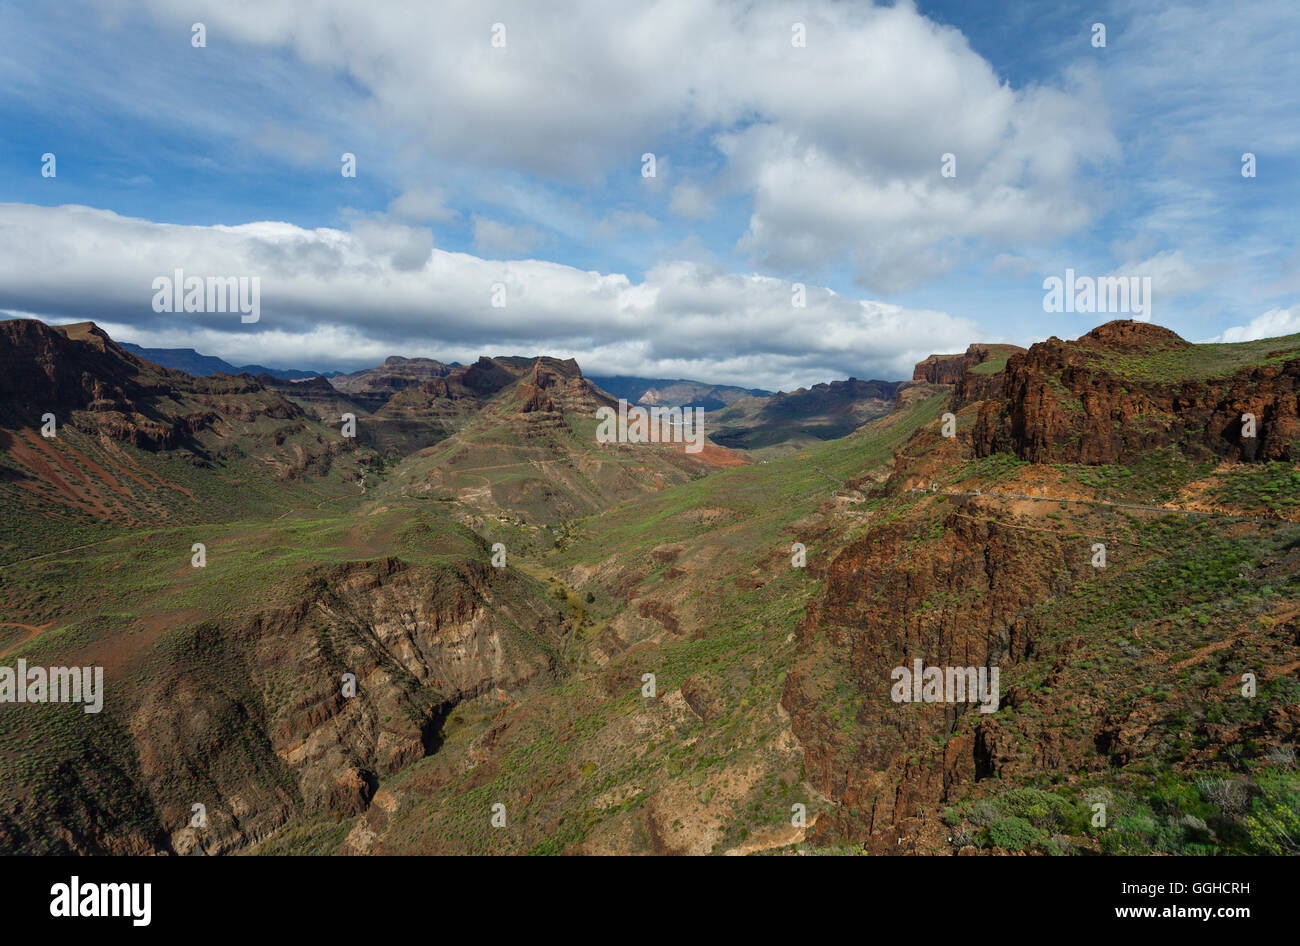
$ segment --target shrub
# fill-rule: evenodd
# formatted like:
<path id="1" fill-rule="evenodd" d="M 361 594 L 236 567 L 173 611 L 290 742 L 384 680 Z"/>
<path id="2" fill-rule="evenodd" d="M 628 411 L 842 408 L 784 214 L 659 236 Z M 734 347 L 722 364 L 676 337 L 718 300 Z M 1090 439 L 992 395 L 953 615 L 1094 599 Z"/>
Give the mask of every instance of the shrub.
<path id="1" fill-rule="evenodd" d="M 1258 797 L 1253 800 L 1251 811 L 1244 819 L 1250 847 L 1256 852 L 1277 855 L 1300 855 L 1300 779 L 1292 772 L 1274 770 L 1260 775 L 1257 779 Z"/>
<path id="2" fill-rule="evenodd" d="M 984 827 L 989 825 L 998 818 L 1000 813 L 994 805 L 988 800 L 980 800 L 973 805 L 969 816 L 971 822 L 978 826 Z"/>
<path id="3" fill-rule="evenodd" d="M 1050 792 L 1032 788 L 1021 788 L 1005 792 L 997 798 L 997 805 L 1002 815 L 1022 817 L 1036 827 L 1044 829 L 1062 829 L 1067 833 L 1083 833 L 1087 820 L 1083 812 L 1068 799 Z"/>
<path id="4" fill-rule="evenodd" d="M 990 842 L 995 846 L 1009 850 L 1022 850 L 1033 845 L 1039 838 L 1039 832 L 1026 820 L 1017 816 L 1010 816 L 994 821 L 988 828 Z"/>
<path id="5" fill-rule="evenodd" d="M 1061 835 L 1055 835 L 1042 842 L 1041 846 L 1044 852 L 1051 856 L 1067 856 L 1070 852 L 1069 838 Z"/>
<path id="6" fill-rule="evenodd" d="M 1197 787 L 1202 798 L 1226 814 L 1232 815 L 1244 813 L 1248 805 L 1248 792 L 1244 782 L 1234 778 L 1212 778 L 1199 781 Z"/>

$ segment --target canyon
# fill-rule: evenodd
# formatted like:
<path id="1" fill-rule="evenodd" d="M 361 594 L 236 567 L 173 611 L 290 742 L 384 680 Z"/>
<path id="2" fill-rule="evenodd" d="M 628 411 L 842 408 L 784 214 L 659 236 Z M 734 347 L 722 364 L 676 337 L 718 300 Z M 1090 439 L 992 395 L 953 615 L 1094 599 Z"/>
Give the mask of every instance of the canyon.
<path id="1" fill-rule="evenodd" d="M 619 403 L 568 359 L 486 356 L 467 366 L 396 357 L 365 372 L 292 381 L 265 374 L 193 376 L 146 361 L 90 323 L 61 327 L 0 321 L 0 660 L 105 668 L 103 713 L 63 705 L 0 706 L 0 851 L 33 853 L 548 854 L 958 854 L 1295 853 L 1300 692 L 1300 337 L 1197 346 L 1158 326 L 1125 320 L 1025 348 L 984 343 L 922 360 L 908 382 L 842 381 L 780 396 L 678 382 L 685 397 L 716 396 L 703 445 L 600 443 L 598 415 Z M 895 701 L 892 670 L 923 666 L 990 670 L 998 701 Z M 39 436 L 42 413 L 58 415 L 58 436 Z M 357 437 L 340 435 L 342 412 L 356 415 Z M 192 543 L 206 544 L 206 567 L 190 564 Z M 1257 418 L 1256 437 L 1240 436 L 1245 413 Z M 943 414 L 956 417 L 956 436 L 941 435 Z M 793 544 L 806 549 L 806 567 L 792 567 Z"/>

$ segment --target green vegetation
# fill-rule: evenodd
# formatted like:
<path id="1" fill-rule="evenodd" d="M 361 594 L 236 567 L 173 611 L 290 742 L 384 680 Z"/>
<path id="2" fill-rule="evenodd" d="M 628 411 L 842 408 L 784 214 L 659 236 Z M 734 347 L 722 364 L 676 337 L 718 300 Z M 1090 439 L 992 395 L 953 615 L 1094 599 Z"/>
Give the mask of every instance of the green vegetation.
<path id="1" fill-rule="evenodd" d="M 1137 382 L 1167 382 L 1181 380 L 1202 380 L 1227 377 L 1246 366 L 1273 364 L 1295 358 L 1300 352 L 1300 334 L 1236 343 L 1211 343 L 1182 346 L 1154 347 L 1140 353 L 1108 351 L 1089 354 L 1109 371 Z"/>
<path id="2" fill-rule="evenodd" d="M 437 443 L 400 458 L 396 442 L 433 429 L 394 419 L 390 451 L 343 445 L 320 423 L 253 415 L 231 437 L 212 434 L 180 451 L 109 447 L 73 429 L 58 446 L 114 472 L 87 487 L 84 509 L 20 475 L 24 465 L 5 453 L 0 510 L 15 527 L 0 547 L 6 659 L 108 665 L 111 701 L 101 718 L 64 705 L 0 711 L 0 838 L 15 849 L 52 851 L 173 843 L 194 798 L 211 799 L 218 825 L 236 803 L 255 813 L 229 843 L 273 854 L 659 851 L 852 854 L 903 824 L 920 852 L 965 847 L 1041 853 L 1296 853 L 1300 788 L 1275 709 L 1300 703 L 1300 684 L 1287 669 L 1294 650 L 1300 526 L 1219 516 L 1190 517 L 1112 506 L 1198 500 L 1244 516 L 1294 512 L 1300 480 L 1292 463 L 1227 466 L 1154 449 L 1123 465 L 1027 464 L 1006 453 L 980 458 L 937 432 L 950 390 L 909 388 L 910 403 L 836 440 L 814 428 L 751 463 L 709 470 L 675 448 L 596 445 L 589 411 L 522 410 L 522 389 L 511 386 L 446 421 Z M 1002 707 L 989 715 L 892 704 L 884 681 L 902 649 L 954 660 L 983 648 L 1002 665 Z M 1179 371 L 1206 378 L 1300 344 L 1300 336 L 1250 348 L 1203 346 L 1105 358 L 1136 385 Z M 798 805 L 818 824 L 819 850 L 790 821 Z M 999 498 L 998 494 L 1059 491 L 1081 503 Z M 339 680 L 357 669 L 361 699 L 339 695 Z M 939 805 L 931 789 L 952 774 L 955 796 Z M 905 485 L 933 482 L 962 496 L 910 492 Z M 979 405 L 961 406 L 958 429 L 970 432 Z M 976 372 L 1000 371 L 1008 352 L 998 349 Z M 192 543 L 205 544 L 206 568 L 191 567 Z M 495 542 L 507 547 L 507 568 L 490 565 Z M 1092 567 L 1094 543 L 1106 545 L 1106 568 Z M 494 805 L 505 805 L 505 826 L 490 823 Z"/>
<path id="3" fill-rule="evenodd" d="M 980 847 L 1054 854 L 1099 852 L 1112 855 L 1181 854 L 1300 854 L 1300 773 L 1292 766 L 1281 768 L 1258 768 L 1247 774 L 1209 773 L 1195 777 L 1171 771 L 1152 779 L 1125 783 L 1112 779 L 1100 783 L 1089 781 L 1066 788 L 1009 788 L 947 809 L 943 819 L 954 832 L 955 840 Z"/>
<path id="4" fill-rule="evenodd" d="M 1218 502 L 1249 510 L 1268 509 L 1287 511 L 1288 517 L 1293 516 L 1295 507 L 1300 505 L 1300 469 L 1294 464 L 1276 461 L 1233 470 L 1221 478 L 1210 495 Z"/>
<path id="5" fill-rule="evenodd" d="M 1053 467 L 1069 479 L 1094 491 L 1098 497 L 1110 501 L 1120 501 L 1151 505 L 1158 505 L 1176 500 L 1181 490 L 1189 484 L 1210 474 L 1214 467 L 1213 461 L 1192 461 L 1176 449 L 1164 448 L 1145 453 L 1125 464 L 1094 465 L 1057 465 Z"/>

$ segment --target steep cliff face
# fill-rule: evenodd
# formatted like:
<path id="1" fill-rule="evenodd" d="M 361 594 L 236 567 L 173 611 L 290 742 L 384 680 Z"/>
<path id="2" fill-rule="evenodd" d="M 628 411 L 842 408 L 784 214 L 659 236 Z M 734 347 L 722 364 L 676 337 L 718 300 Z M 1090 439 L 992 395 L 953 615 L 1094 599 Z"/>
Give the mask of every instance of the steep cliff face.
<path id="1" fill-rule="evenodd" d="M 226 424 L 252 421 L 260 417 L 291 421 L 305 417 L 301 409 L 247 375 L 198 378 L 156 366 L 124 350 L 92 322 L 53 328 L 35 320 L 0 321 L 0 422 L 17 427 L 38 427 L 45 412 L 55 413 L 57 420 L 147 450 L 173 449 L 202 431 L 214 430 Z"/>
<path id="2" fill-rule="evenodd" d="M 617 402 L 583 377 L 576 361 L 544 357 L 536 360 L 519 384 L 518 397 L 522 402 L 520 413 L 557 412 L 592 417 L 600 406 L 617 407 Z"/>
<path id="3" fill-rule="evenodd" d="M 993 390 L 962 390 L 965 401 L 989 397 L 980 407 L 972 435 L 977 456 L 1009 451 L 1030 462 L 1066 462 L 1098 464 L 1128 461 L 1144 453 L 1167 445 L 1196 458 L 1215 456 L 1242 461 L 1295 459 L 1300 431 L 1300 350 L 1294 348 L 1260 352 L 1262 362 L 1238 367 L 1215 364 L 1213 346 L 1192 346 L 1167 329 L 1137 322 L 1110 322 L 1072 343 L 1053 338 L 1009 359 L 999 385 Z M 1255 437 L 1243 436 L 1245 413 L 1255 417 Z"/>
<path id="4" fill-rule="evenodd" d="M 957 384 L 988 375 L 1001 368 L 1010 354 L 1023 353 L 1024 349 L 1012 345 L 975 343 L 970 345 L 965 353 L 948 355 L 938 354 L 931 355 L 914 367 L 913 381 L 923 381 L 933 384 Z M 988 370 L 977 373 L 972 370 L 981 365 L 986 365 Z"/>
<path id="5" fill-rule="evenodd" d="M 939 818 L 1017 789 L 1053 785 L 1062 804 L 1079 805 L 1093 790 L 1142 785 L 1158 770 L 1169 784 L 1195 786 L 1205 769 L 1282 759 L 1300 737 L 1300 627 L 1294 602 L 1300 576 L 1294 532 L 1229 529 L 1214 523 L 1121 518 L 1103 511 L 1081 514 L 1060 503 L 1036 512 L 991 496 L 953 498 L 927 497 L 836 553 L 824 570 L 825 590 L 809 606 L 798 632 L 800 655 L 787 678 L 782 699 L 804 751 L 809 782 L 830 801 L 812 833 L 815 843 L 854 843 L 873 853 L 948 853 L 970 841 L 952 843 L 956 821 Z M 981 714 L 976 701 L 896 702 L 891 695 L 894 667 L 912 668 L 917 659 L 927 668 L 999 668 L 997 711 Z M 1095 540 L 1104 540 L 1112 557 L 1106 569 L 1095 568 Z M 1055 829 L 1076 835 L 1061 843 L 1086 849 L 1085 828 Z M 1242 682 L 1247 672 L 1260 688 L 1243 698 Z M 1238 829 L 1227 821 L 1218 828 L 1222 842 Z M 1185 830 L 1175 809 L 1169 831 Z"/>
<path id="6" fill-rule="evenodd" d="M 213 780 L 208 831 L 172 830 L 172 844 L 181 853 L 192 845 L 231 849 L 258 839 L 288 817 L 290 800 L 306 815 L 357 815 L 366 809 L 382 779 L 437 749 L 442 719 L 458 702 L 487 696 L 504 704 L 518 699 L 534 683 L 551 679 L 555 668 L 548 642 L 558 641 L 563 619 L 545 603 L 526 596 L 486 564 L 422 569 L 391 558 L 365 564 L 336 566 L 308 581 L 298 604 L 260 613 L 242 633 L 248 671 L 257 696 L 256 711 L 276 767 L 286 769 L 294 789 L 287 800 L 265 798 L 257 809 L 247 803 L 248 779 Z M 187 729 L 190 742 L 204 739 L 190 712 L 170 713 L 161 700 L 138 710 L 132 730 L 142 735 L 158 732 L 160 720 Z M 169 793 L 154 781 L 165 823 L 174 809 L 163 802 Z M 346 673 L 355 678 L 355 695 L 348 694 Z"/>
<path id="7" fill-rule="evenodd" d="M 266 837 L 294 818 L 356 815 L 366 809 L 382 779 L 437 749 L 442 719 L 456 704 L 478 696 L 508 704 L 555 673 L 552 645 L 563 630 L 563 618 L 544 601 L 522 587 L 518 578 L 476 562 L 423 568 L 386 558 L 317 569 L 278 603 L 235 625 L 207 622 L 166 640 L 156 659 L 140 667 L 148 681 L 117 701 L 131 704 L 102 722 L 117 728 L 115 738 L 92 741 L 82 746 L 110 776 L 60 800 L 35 794 L 29 806 L 0 815 L 0 848 L 23 850 L 38 837 L 63 852 L 156 851 L 229 853 Z M 199 804 L 207 824 L 192 826 Z M 114 825 L 107 834 L 95 826 Z"/>
<path id="8" fill-rule="evenodd" d="M 16 319 L 0 322 L 0 403 L 12 405 L 34 405 L 46 410 L 65 408 L 87 409 L 98 404 L 129 406 L 149 393 L 152 386 L 140 377 L 146 365 L 111 341 L 105 333 L 89 322 L 56 329 L 36 320 Z"/>
<path id="9" fill-rule="evenodd" d="M 1056 795 L 1036 796 L 1033 826 L 1041 843 L 1096 850 L 1098 838 L 1088 838 L 1084 792 L 1132 787 L 1139 798 L 1154 770 L 1195 800 L 1197 773 L 1216 766 L 1268 765 L 1300 737 L 1300 647 L 1295 600 L 1300 578 L 1294 527 L 1244 524 L 1227 510 L 1206 509 L 1193 517 L 1167 517 L 1144 505 L 1127 505 L 1119 485 L 1112 501 L 1070 502 L 1079 485 L 1064 471 L 1032 465 L 1065 462 L 1123 464 L 1152 449 L 1174 447 L 1191 456 L 1294 459 L 1298 352 L 1295 338 L 1232 346 L 1193 346 L 1158 326 L 1113 322 L 1070 344 L 1054 339 L 1008 357 L 1005 370 L 979 375 L 977 363 L 960 368 L 948 406 L 975 423 L 946 438 L 932 427 L 917 432 L 897 455 L 888 482 L 848 481 L 877 499 L 872 525 L 859 538 L 832 551 L 825 565 L 809 564 L 826 583 L 798 626 L 800 654 L 786 681 L 782 700 L 805 752 L 810 783 L 831 802 L 817 822 L 813 841 L 861 844 L 872 853 L 950 853 L 980 832 L 964 819 L 974 817 L 988 847 L 988 820 L 1007 814 L 990 803 L 1009 791 L 1051 786 Z M 996 711 L 982 714 L 973 701 L 901 702 L 892 699 L 893 670 L 923 667 L 1000 669 L 1000 698 Z M 1152 815 L 1166 839 L 1120 842 L 1120 834 L 1100 835 L 1101 844 L 1164 844 L 1241 843 L 1241 824 L 1225 814 L 1208 830 L 1173 805 Z M 1259 448 L 1243 450 L 1224 428 L 1239 428 L 1243 411 L 1258 417 Z M 919 377 L 953 377 L 932 358 Z M 1243 673 L 1260 682 L 1260 692 L 1242 699 Z M 995 452 L 1013 453 L 1028 463 L 981 461 Z M 937 481 L 941 492 L 912 493 Z"/>
<path id="10" fill-rule="evenodd" d="M 0 423 L 13 427 L 38 427 L 47 413 L 53 413 L 59 423 L 76 423 L 79 414 L 82 426 L 146 450 L 168 449 L 216 419 L 210 411 L 169 412 L 165 415 L 151 408 L 151 402 L 169 395 L 169 372 L 143 362 L 115 344 L 108 336 L 90 322 L 55 329 L 35 320 L 0 321 Z"/>
<path id="11" fill-rule="evenodd" d="M 979 721 L 971 704 L 894 703 L 889 696 L 892 669 L 922 659 L 924 666 L 1007 666 L 1034 650 L 1025 619 L 1032 605 L 1063 587 L 1071 572 L 1080 572 L 1084 564 L 1055 541 L 1045 543 L 1013 526 L 975 518 L 971 507 L 950 511 L 928 510 L 911 519 L 877 529 L 841 550 L 825 569 L 826 592 L 812 603 L 799 629 L 801 656 L 787 679 L 782 702 L 805 749 L 809 777 L 818 790 L 839 803 L 817 826 L 824 836 L 865 839 L 877 853 L 897 849 L 899 829 L 921 810 L 959 796 L 973 781 L 990 775 L 987 740 L 978 724 L 936 745 L 936 736 L 954 733 L 959 715 L 969 723 Z M 855 695 L 841 706 L 833 694 L 847 683 Z M 843 723 L 846 712 L 854 723 L 847 731 Z"/>
<path id="12" fill-rule="evenodd" d="M 933 354 L 914 366 L 913 381 L 923 381 L 934 384 L 954 384 L 960 379 L 965 358 L 964 354 Z"/>

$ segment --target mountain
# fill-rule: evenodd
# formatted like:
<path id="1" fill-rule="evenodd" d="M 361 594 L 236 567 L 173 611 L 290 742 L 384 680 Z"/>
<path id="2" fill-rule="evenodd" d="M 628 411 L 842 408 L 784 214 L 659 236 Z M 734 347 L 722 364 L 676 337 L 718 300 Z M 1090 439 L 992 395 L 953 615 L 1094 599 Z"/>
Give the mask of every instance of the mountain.
<path id="1" fill-rule="evenodd" d="M 1105 324 L 1072 343 L 1053 338 L 1009 359 L 1000 397 L 987 399 L 975 423 L 976 451 L 982 456 L 1006 451 L 1031 462 L 1131 463 L 1151 451 L 1169 448 L 1190 459 L 1220 458 L 1240 461 L 1296 459 L 1300 434 L 1297 406 L 1300 394 L 1300 336 L 1222 345 L 1192 345 L 1160 326 L 1126 321 Z M 1244 416 L 1254 417 L 1253 433 L 1245 435 Z"/>
<path id="2" fill-rule="evenodd" d="M 356 396 L 321 381 L 268 383 L 249 377 L 194 378 L 139 360 L 94 327 L 0 324 L 0 498 L 8 531 L 0 548 L 0 665 L 103 667 L 106 696 L 101 714 L 63 703 L 0 704 L 0 851 L 33 853 L 570 854 L 1269 854 L 1296 853 L 1300 804 L 1300 449 L 1294 431 L 1300 336 L 1229 345 L 1194 345 L 1159 327 L 1124 321 L 1024 349 L 989 345 L 924 360 L 907 384 L 851 381 L 773 397 L 786 417 L 854 421 L 873 400 L 884 410 L 847 433 L 758 461 L 716 445 L 688 455 L 679 444 L 597 443 L 594 412 L 612 399 L 569 359 L 491 357 L 469 366 L 396 365 L 362 390 L 393 389 L 346 443 L 323 417 Z M 901 700 L 895 675 L 921 666 L 999 673 L 996 702 Z M 407 424 L 438 425 L 446 436 L 422 447 Z M 41 414 L 59 418 L 57 438 L 40 437 Z M 1240 413 L 1255 414 L 1255 438 L 1243 437 Z M 193 804 L 204 804 L 206 827 L 192 827 Z"/>
<path id="3" fill-rule="evenodd" d="M 337 424 L 344 413 L 376 415 L 376 423 L 364 425 L 361 441 L 385 454 L 401 454 L 438 442 L 454 431 L 466 414 L 456 406 L 457 399 L 495 392 L 497 385 L 534 359 L 514 357 L 481 358 L 471 367 L 427 358 L 388 357 L 381 365 L 353 372 L 316 373 L 251 365 L 240 368 L 190 349 L 146 349 L 124 343 L 123 348 L 161 365 L 197 375 L 250 373 L 324 422 Z M 587 379 L 606 394 L 642 406 L 701 407 L 712 413 L 707 424 L 710 441 L 722 447 L 750 452 L 766 458 L 847 434 L 867 420 L 887 412 L 902 383 L 887 382 L 837 381 L 786 394 L 682 379 L 657 379 L 628 376 L 602 376 Z M 940 373 L 931 365 L 959 362 L 963 356 L 936 355 L 917 366 L 917 379 L 939 383 Z M 975 346 L 970 351 L 996 351 L 1002 360 L 1015 346 Z M 296 383 L 326 377 L 330 387 Z M 449 388 L 427 387 L 439 379 L 449 379 Z M 477 410 L 476 401 L 460 405 Z"/>
<path id="4" fill-rule="evenodd" d="M 1011 354 L 1022 354 L 1024 349 L 1014 345 L 976 343 L 969 346 L 966 352 L 961 354 L 938 354 L 930 356 L 914 367 L 913 381 L 937 384 L 955 384 L 964 377 L 991 376 L 1002 370 Z"/>
<path id="5" fill-rule="evenodd" d="M 236 375 L 246 372 L 255 376 L 265 374 L 281 380 L 306 379 L 317 377 L 332 377 L 339 372 L 320 372 L 291 369 L 268 368 L 260 365 L 248 365 L 237 367 L 215 356 L 202 355 L 193 349 L 169 349 L 147 348 L 125 342 L 119 344 L 123 349 L 156 364 L 196 376 L 205 376 L 220 373 Z"/>
<path id="6" fill-rule="evenodd" d="M 242 510 L 252 515 L 289 508 L 304 491 L 326 489 L 333 492 L 352 490 L 367 459 L 356 446 L 282 396 L 245 375 L 196 377 L 159 366 L 132 354 L 92 323 L 52 327 L 32 319 L 0 321 L 0 498 L 10 526 L 0 543 L 0 560 L 56 547 L 69 538 L 99 535 L 117 526 L 142 527 L 151 522 L 206 521 Z M 53 415 L 52 437 L 40 433 L 46 416 Z"/>
<path id="7" fill-rule="evenodd" d="M 526 572 L 491 567 L 488 543 L 461 522 L 483 520 L 479 506 L 429 502 L 424 485 L 407 475 L 384 489 L 387 460 L 365 447 L 366 440 L 401 446 L 411 423 L 444 422 L 465 435 L 449 447 L 448 476 L 474 478 L 459 461 L 490 449 L 493 462 L 515 461 L 502 502 L 522 501 L 526 511 L 534 477 L 570 464 L 547 494 L 562 514 L 568 487 L 580 492 L 571 502 L 593 503 L 601 495 L 636 495 L 707 472 L 713 465 L 665 445 L 634 458 L 626 445 L 595 443 L 592 415 L 609 399 L 583 378 L 576 362 L 544 358 L 486 358 L 398 388 L 376 412 L 357 414 L 357 438 L 347 439 L 318 419 L 349 403 L 327 380 L 189 376 L 135 357 L 91 323 L 56 328 L 31 320 L 0 323 L 5 380 L 0 391 L 1 501 L 15 530 L 0 551 L 6 582 L 0 596 L 0 650 L 106 667 L 113 695 L 104 716 L 70 728 L 62 719 L 82 708 L 56 705 L 26 717 L 0 711 L 0 768 L 25 772 L 0 790 L 0 850 L 239 851 L 305 816 L 354 817 L 370 805 L 379 780 L 437 750 L 445 718 L 458 706 L 486 707 L 558 681 L 560 651 L 574 632 L 569 612 Z M 215 818 L 204 833 L 177 826 L 193 795 L 206 798 Z M 78 562 L 74 593 L 53 598 L 41 589 L 70 557 Z M 357 675 L 358 702 L 339 701 L 333 682 L 343 670 Z M 518 554 L 547 527 L 543 506 L 540 515 L 511 542 Z M 39 749 L 18 748 L 30 725 L 48 731 Z M 57 435 L 47 440 L 37 430 L 46 411 L 57 414 Z M 207 563 L 194 568 L 191 545 L 201 541 Z"/>
<path id="8" fill-rule="evenodd" d="M 1047 852 L 1188 853 L 1292 849 L 1262 811 L 1294 805 L 1298 784 L 1290 760 L 1300 727 L 1297 593 L 1300 589 L 1300 502 L 1295 439 L 1286 446 L 1300 355 L 1300 336 L 1236 345 L 1192 345 L 1158 326 L 1116 321 L 1069 343 L 1054 338 L 1010 356 L 1001 370 L 981 377 L 974 359 L 963 365 L 944 408 L 958 419 L 955 438 L 929 425 L 903 445 L 888 480 L 851 479 L 887 517 L 825 559 L 825 588 L 812 599 L 797 631 L 801 653 L 784 685 L 782 702 L 803 745 L 821 747 L 809 756 L 811 781 L 831 803 L 815 832 L 818 841 L 850 838 L 876 853 L 1022 848 Z M 1002 708 L 990 715 L 955 711 L 951 705 L 891 703 L 888 670 L 918 658 L 928 665 L 1001 666 Z M 1240 450 L 1236 412 L 1253 408 L 1274 425 L 1272 462 L 1259 451 Z M 1260 690 L 1243 699 L 1243 674 L 1260 681 Z M 1111 820 L 1097 823 L 1098 804 Z"/>
<path id="9" fill-rule="evenodd" d="M 712 438 L 718 444 L 732 448 L 759 451 L 766 457 L 804 448 L 812 444 L 845 436 L 869 420 L 890 413 L 903 382 L 865 381 L 851 378 L 846 381 L 837 381 L 815 385 L 811 388 L 761 397 L 741 398 L 710 415 Z"/>
<path id="10" fill-rule="evenodd" d="M 596 412 L 601 407 L 617 408 L 617 402 L 583 376 L 576 362 L 545 358 L 535 359 L 483 358 L 460 375 L 460 386 L 471 385 L 480 399 L 478 408 L 448 440 L 410 456 L 389 482 L 405 496 L 435 495 L 454 498 L 464 506 L 497 516 L 510 514 L 534 522 L 567 520 L 595 512 L 617 501 L 681 483 L 721 467 L 747 462 L 741 454 L 706 442 L 698 454 L 686 452 L 682 444 L 598 444 Z M 430 384 L 438 387 L 456 384 L 456 373 Z M 394 398 L 412 395 L 409 389 Z"/>
<path id="11" fill-rule="evenodd" d="M 767 391 L 681 379 L 653 379 L 628 376 L 594 376 L 589 379 L 616 399 L 623 398 L 631 404 L 685 407 L 702 407 L 707 410 L 717 410 L 745 397 L 763 397 L 771 395 Z"/>

